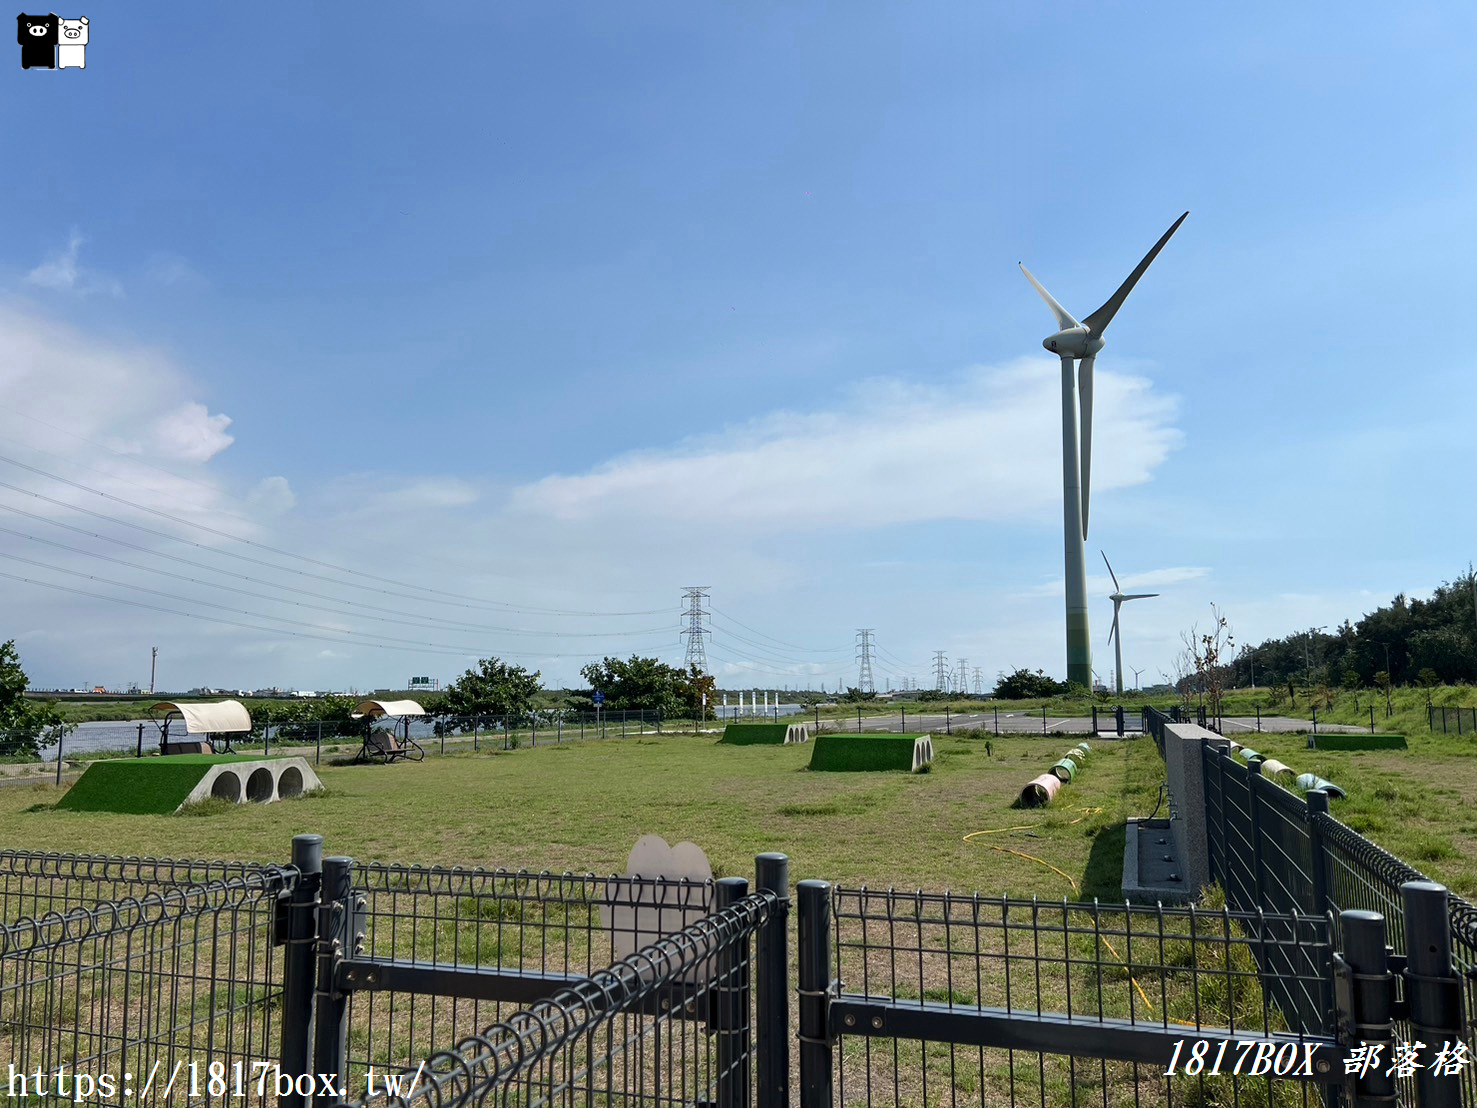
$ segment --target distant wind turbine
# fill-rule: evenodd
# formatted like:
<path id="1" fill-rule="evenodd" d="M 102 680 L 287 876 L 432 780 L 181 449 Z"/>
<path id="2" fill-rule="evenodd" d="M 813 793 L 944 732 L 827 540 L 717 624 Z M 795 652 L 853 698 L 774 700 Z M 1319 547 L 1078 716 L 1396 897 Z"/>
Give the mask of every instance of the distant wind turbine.
<path id="1" fill-rule="evenodd" d="M 1058 303 L 1021 263 L 1020 268 L 1055 315 L 1060 330 L 1043 341 L 1044 347 L 1061 358 L 1062 392 L 1067 679 L 1089 688 L 1092 684 L 1091 651 L 1088 621 L 1085 552 L 1089 505 L 1094 356 L 1104 347 L 1102 335 L 1140 278 L 1189 213 L 1185 213 L 1169 228 L 1117 290 L 1103 305 L 1080 322 Z M 1080 377 L 1075 361 L 1080 359 Z"/>
<path id="2" fill-rule="evenodd" d="M 1120 626 L 1120 611 L 1122 603 L 1130 600 L 1156 597 L 1160 594 L 1123 594 L 1105 552 L 1100 551 L 1113 581 L 1115 592 L 1109 596 L 1114 605 L 1112 626 L 1110 631 L 1109 640 L 1115 644 L 1116 675 L 1116 694 L 1121 697 L 1123 693 L 1122 638 Z"/>

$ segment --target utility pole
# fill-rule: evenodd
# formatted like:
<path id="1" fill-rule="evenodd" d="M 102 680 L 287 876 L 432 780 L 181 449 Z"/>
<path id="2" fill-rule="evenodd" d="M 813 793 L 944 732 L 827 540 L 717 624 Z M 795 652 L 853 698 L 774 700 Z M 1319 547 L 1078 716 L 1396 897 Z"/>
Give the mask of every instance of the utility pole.
<path id="1" fill-rule="evenodd" d="M 155 683 L 158 651 L 158 647 L 151 647 L 151 664 L 150 691 L 151 696 L 155 693 Z"/>
<path id="2" fill-rule="evenodd" d="M 862 693 L 875 693 L 875 686 L 872 669 L 872 645 L 871 638 L 875 629 L 858 629 L 857 634 L 857 660 L 859 665 L 857 690 Z"/>
<path id="3" fill-rule="evenodd" d="M 681 636 L 687 640 L 684 668 L 697 667 L 699 673 L 706 675 L 708 671 L 704 637 L 712 634 L 704 625 L 707 614 L 702 602 L 709 596 L 709 587 L 687 587 L 682 592 L 687 605 L 688 626 Z"/>
<path id="4" fill-rule="evenodd" d="M 948 672 L 946 658 L 946 652 L 942 650 L 934 651 L 935 689 L 939 691 L 947 691 Z"/>

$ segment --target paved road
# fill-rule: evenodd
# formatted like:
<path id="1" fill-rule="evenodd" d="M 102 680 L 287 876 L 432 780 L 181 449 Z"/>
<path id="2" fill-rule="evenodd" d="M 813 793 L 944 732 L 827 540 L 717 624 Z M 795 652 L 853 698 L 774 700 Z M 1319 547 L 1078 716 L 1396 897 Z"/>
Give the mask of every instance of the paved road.
<path id="1" fill-rule="evenodd" d="M 1045 714 L 1044 719 L 1041 712 L 1003 712 L 993 713 L 915 713 L 863 716 L 859 722 L 855 719 L 835 718 L 822 720 L 823 729 L 848 731 L 949 732 L 975 728 L 1002 734 L 1092 734 L 1093 718 Z M 1247 733 L 1282 733 L 1308 731 L 1312 726 L 1308 720 L 1276 716 L 1263 716 L 1259 721 L 1254 717 L 1223 717 L 1221 731 L 1230 738 Z M 1099 713 L 1100 734 L 1113 734 L 1114 718 L 1111 712 Z M 1361 732 L 1366 729 L 1356 726 L 1320 724 L 1319 731 Z M 1126 723 L 1129 733 L 1139 734 L 1139 713 L 1127 713 Z"/>

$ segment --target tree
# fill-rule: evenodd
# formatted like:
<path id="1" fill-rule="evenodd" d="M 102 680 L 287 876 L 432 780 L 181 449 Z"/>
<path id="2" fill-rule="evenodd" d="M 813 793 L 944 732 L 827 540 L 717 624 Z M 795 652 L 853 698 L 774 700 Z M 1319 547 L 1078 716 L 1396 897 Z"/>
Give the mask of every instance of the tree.
<path id="1" fill-rule="evenodd" d="M 1008 675 L 999 677 L 994 695 L 1003 699 L 1019 699 L 1046 698 L 1060 695 L 1068 691 L 1068 686 L 1046 675 L 1039 669 L 1034 673 L 1024 668 L 1020 668 Z"/>
<path id="2" fill-rule="evenodd" d="M 540 672 L 529 672 L 521 666 L 509 664 L 495 657 L 480 659 L 476 668 L 467 670 L 444 690 L 439 705 L 440 715 L 452 717 L 475 717 L 480 721 L 501 716 L 509 727 L 520 725 L 532 716 L 536 695 L 541 691 Z M 437 723 L 438 732 L 446 729 L 447 724 Z"/>
<path id="3" fill-rule="evenodd" d="M 713 702 L 713 679 L 703 674 L 693 665 L 686 670 L 666 664 L 657 659 L 633 655 L 627 660 L 606 657 L 602 662 L 588 664 L 580 671 L 593 690 L 604 694 L 606 709 L 659 711 L 666 717 L 695 717 L 701 709 L 701 698 L 706 693 L 710 707 Z"/>
<path id="4" fill-rule="evenodd" d="M 25 695 L 29 682 L 12 639 L 0 646 L 0 756 L 37 758 L 42 747 L 55 744 L 74 729 L 74 725 L 65 722 L 58 711 L 55 700 L 40 702 L 29 700 Z"/>
<path id="5" fill-rule="evenodd" d="M 1207 714 L 1219 725 L 1225 683 L 1233 668 L 1222 659 L 1234 646 L 1234 639 L 1227 620 L 1219 608 L 1211 604 L 1212 624 L 1209 633 L 1201 633 L 1196 626 L 1182 635 L 1185 659 L 1194 673 L 1197 685 L 1205 697 Z"/>

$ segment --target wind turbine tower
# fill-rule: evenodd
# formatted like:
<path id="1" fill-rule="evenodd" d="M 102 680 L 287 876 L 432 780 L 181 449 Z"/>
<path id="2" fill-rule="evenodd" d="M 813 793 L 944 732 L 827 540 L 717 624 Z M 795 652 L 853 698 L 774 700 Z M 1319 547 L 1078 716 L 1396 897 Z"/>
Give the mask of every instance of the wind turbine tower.
<path id="1" fill-rule="evenodd" d="M 1130 600 L 1156 597 L 1160 594 L 1124 594 L 1108 561 L 1104 552 L 1100 551 L 1113 581 L 1115 591 L 1109 597 L 1113 602 L 1113 619 L 1109 639 L 1115 646 L 1115 670 L 1116 694 L 1121 697 L 1123 693 L 1122 635 L 1120 625 L 1120 611 L 1122 603 Z"/>
<path id="2" fill-rule="evenodd" d="M 1080 322 L 1062 307 L 1022 264 L 1020 268 L 1054 314 L 1060 330 L 1043 340 L 1043 346 L 1061 359 L 1062 379 L 1063 484 L 1067 669 L 1067 680 L 1092 688 L 1091 650 L 1088 621 L 1085 552 L 1089 510 L 1094 358 L 1104 346 L 1102 335 L 1140 278 L 1189 213 L 1181 214 L 1117 290 L 1104 304 Z"/>

